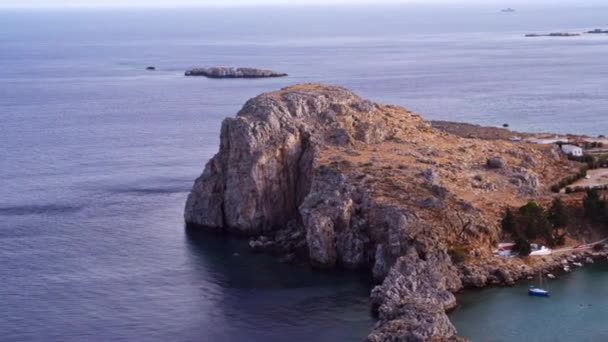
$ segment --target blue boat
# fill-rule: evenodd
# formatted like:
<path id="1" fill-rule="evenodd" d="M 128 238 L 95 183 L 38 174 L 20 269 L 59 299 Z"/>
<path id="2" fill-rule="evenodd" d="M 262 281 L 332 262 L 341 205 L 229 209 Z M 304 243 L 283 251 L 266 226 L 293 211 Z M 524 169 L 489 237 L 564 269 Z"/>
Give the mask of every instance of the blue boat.
<path id="1" fill-rule="evenodd" d="M 550 295 L 549 291 L 544 290 L 539 288 L 533 287 L 535 286 L 530 286 L 528 290 L 528 294 L 531 296 L 547 297 L 551 296 Z"/>
<path id="2" fill-rule="evenodd" d="M 549 291 L 542 289 L 543 285 L 543 278 L 542 273 L 539 273 L 539 287 L 534 286 L 530 285 L 528 289 L 528 295 L 532 296 L 545 297 L 549 297 L 550 295 Z"/>

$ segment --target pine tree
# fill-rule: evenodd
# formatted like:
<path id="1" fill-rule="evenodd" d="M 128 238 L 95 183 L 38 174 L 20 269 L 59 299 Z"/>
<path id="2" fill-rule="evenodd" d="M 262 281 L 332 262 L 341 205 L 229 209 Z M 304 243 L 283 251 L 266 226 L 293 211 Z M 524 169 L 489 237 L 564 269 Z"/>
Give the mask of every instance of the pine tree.
<path id="1" fill-rule="evenodd" d="M 593 222 L 598 223 L 602 223 L 606 219 L 606 215 L 607 209 L 606 201 L 601 198 L 599 192 L 595 189 L 587 191 L 587 194 L 583 201 L 583 204 L 586 217 Z"/>
<path id="2" fill-rule="evenodd" d="M 519 236 L 515 238 L 515 242 L 514 251 L 518 253 L 520 257 L 524 257 L 529 255 L 531 252 L 531 248 L 530 244 L 527 240 L 520 236 Z"/>
<path id="3" fill-rule="evenodd" d="M 516 219 L 513 213 L 510 208 L 507 208 L 504 215 L 502 220 L 501 221 L 501 225 L 503 232 L 509 233 L 513 236 L 515 235 L 517 227 L 517 224 Z"/>
<path id="4" fill-rule="evenodd" d="M 552 224 L 547 218 L 544 208 L 533 201 L 529 201 L 526 205 L 522 206 L 519 210 L 519 226 L 527 239 L 534 239 L 542 236 L 546 238 L 549 245 L 553 245 Z"/>
<path id="5" fill-rule="evenodd" d="M 555 229 L 564 227 L 568 226 L 569 220 L 569 216 L 566 208 L 561 198 L 557 197 L 553 201 L 548 213 L 548 218 L 551 223 Z"/>

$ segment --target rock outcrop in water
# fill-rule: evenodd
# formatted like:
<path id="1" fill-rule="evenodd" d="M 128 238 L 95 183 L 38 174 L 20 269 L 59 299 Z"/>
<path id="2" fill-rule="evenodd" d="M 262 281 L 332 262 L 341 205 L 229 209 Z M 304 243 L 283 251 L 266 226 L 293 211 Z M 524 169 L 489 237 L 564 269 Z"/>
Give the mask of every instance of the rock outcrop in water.
<path id="1" fill-rule="evenodd" d="M 464 138 L 436 130 L 419 116 L 399 107 L 376 104 L 361 98 L 344 88 L 311 84 L 288 87 L 276 92 L 263 94 L 247 102 L 235 118 L 227 118 L 222 125 L 219 152 L 208 162 L 203 173 L 196 181 L 186 203 L 185 220 L 191 229 L 204 229 L 259 237 L 251 242 L 252 249 L 279 254 L 284 261 L 305 260 L 318 267 L 327 268 L 369 269 L 382 284 L 373 289 L 372 298 L 380 320 L 368 338 L 372 341 L 455 341 L 459 339 L 445 312 L 457 305 L 453 293 L 463 287 L 466 267 L 450 257 L 456 249 L 477 260 L 488 257 L 498 237 L 498 218 L 505 204 L 524 204 L 530 194 L 548 193 L 549 180 L 571 167 L 567 161 L 549 147 Z M 492 158 L 501 158 L 501 168 L 488 168 L 485 163 Z"/>
<path id="2" fill-rule="evenodd" d="M 185 72 L 185 76 L 204 76 L 210 78 L 263 78 L 282 77 L 289 76 L 285 73 L 282 73 L 270 70 L 251 68 L 213 67 L 212 67 L 210 68 L 195 68 Z"/>
<path id="3" fill-rule="evenodd" d="M 585 33 L 592 34 L 608 34 L 608 30 L 597 29 L 593 29 L 595 30 L 588 31 Z"/>
<path id="4" fill-rule="evenodd" d="M 581 34 L 577 33 L 557 32 L 553 33 L 543 34 L 535 34 L 537 33 L 530 34 L 526 34 L 525 37 L 574 37 L 581 36 Z"/>

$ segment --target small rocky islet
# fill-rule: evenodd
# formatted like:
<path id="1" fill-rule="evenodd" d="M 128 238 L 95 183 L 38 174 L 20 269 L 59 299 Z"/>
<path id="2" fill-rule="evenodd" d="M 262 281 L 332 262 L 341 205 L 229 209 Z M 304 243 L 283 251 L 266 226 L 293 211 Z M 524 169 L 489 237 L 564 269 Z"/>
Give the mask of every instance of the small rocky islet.
<path id="1" fill-rule="evenodd" d="M 588 34 L 608 34 L 608 30 L 596 29 L 593 30 L 585 32 Z"/>
<path id="2" fill-rule="evenodd" d="M 208 68 L 194 68 L 186 71 L 184 76 L 201 76 L 209 78 L 263 78 L 286 77 L 288 74 L 265 69 L 249 68 L 217 67 L 212 67 Z"/>
<path id="3" fill-rule="evenodd" d="M 581 36 L 581 34 L 577 33 L 557 32 L 554 33 L 542 34 L 531 33 L 533 34 L 526 34 L 525 37 L 574 37 Z"/>
<path id="4" fill-rule="evenodd" d="M 552 33 L 534 33 L 526 34 L 525 37 L 578 37 L 583 35 L 581 33 L 559 32 L 554 32 Z M 588 31 L 586 31 L 585 34 L 608 34 L 608 30 L 596 29 Z"/>
<path id="5" fill-rule="evenodd" d="M 556 146 L 538 145 L 500 140 L 469 138 L 438 129 L 418 115 L 400 107 L 375 103 L 361 98 L 346 88 L 316 84 L 293 86 L 258 96 L 248 101 L 235 117 L 225 119 L 222 125 L 219 151 L 208 163 L 189 194 L 184 212 L 187 229 L 251 236 L 250 246 L 254 251 L 272 253 L 282 260 L 327 269 L 368 270 L 378 282 L 370 295 L 378 320 L 367 341 L 463 341 L 445 313 L 458 305 L 454 293 L 463 289 L 510 283 L 562 266 L 562 259 L 550 256 L 533 259 L 493 257 L 493 251 L 501 235 L 500 219 L 504 207 L 523 205 L 531 198 L 549 200 L 554 196 L 549 187 L 565 173 L 577 173 L 578 166 L 563 155 Z M 464 258 L 455 258 L 455 251 L 466 252 Z"/>

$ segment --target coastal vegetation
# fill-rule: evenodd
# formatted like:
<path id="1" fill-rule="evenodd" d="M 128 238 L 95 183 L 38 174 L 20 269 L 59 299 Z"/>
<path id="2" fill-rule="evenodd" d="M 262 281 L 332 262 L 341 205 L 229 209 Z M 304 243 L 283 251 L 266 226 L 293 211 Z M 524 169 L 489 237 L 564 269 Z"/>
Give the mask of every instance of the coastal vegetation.
<path id="1" fill-rule="evenodd" d="M 514 212 L 509 208 L 506 209 L 501 224 L 503 231 L 511 236 L 516 244 L 515 249 L 521 256 L 527 256 L 530 252 L 530 241 L 542 241 L 549 246 L 554 246 L 563 243 L 563 235 L 558 235 L 558 230 L 566 226 L 568 221 L 568 215 L 565 207 L 562 201 L 556 197 L 548 211 L 532 200 Z"/>
<path id="2" fill-rule="evenodd" d="M 587 190 L 587 194 L 583 200 L 583 205 L 585 217 L 591 222 L 595 224 L 601 225 L 605 228 L 608 224 L 608 200 L 600 195 L 600 192 L 596 189 Z"/>
<path id="3" fill-rule="evenodd" d="M 551 187 L 551 191 L 557 193 L 558 193 L 562 190 L 560 189 L 566 188 L 566 191 L 568 191 L 566 187 L 581 179 L 585 178 L 587 176 L 587 172 L 589 168 L 586 164 L 585 166 L 581 166 L 578 173 L 575 174 L 564 178 L 557 183 L 552 186 Z"/>
<path id="4" fill-rule="evenodd" d="M 608 200 L 602 196 L 599 189 L 590 189 L 580 204 L 573 207 L 568 207 L 560 197 L 554 198 L 548 209 L 532 200 L 515 210 L 511 208 L 506 208 L 500 221 L 503 234 L 510 236 L 515 244 L 514 250 L 521 256 L 530 255 L 530 242 L 539 242 L 551 247 L 564 245 L 568 227 L 574 221 L 582 221 L 608 232 Z"/>

